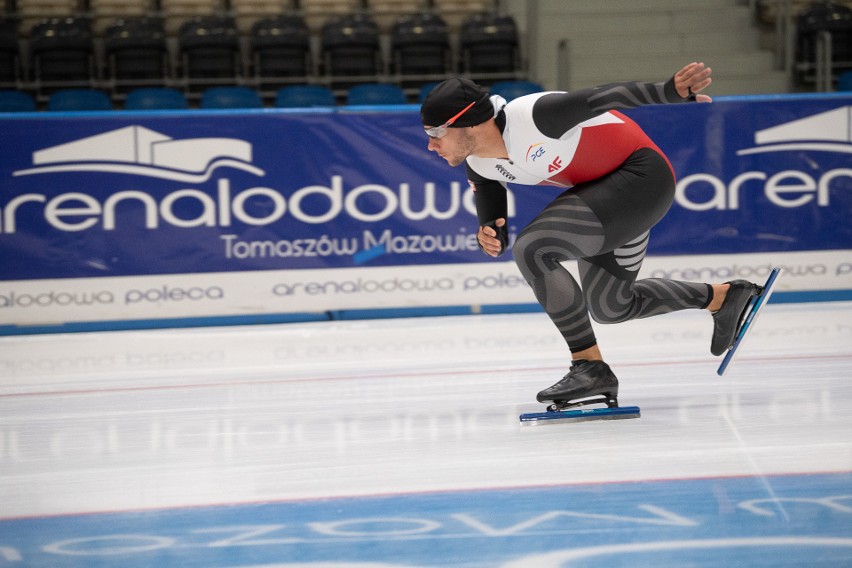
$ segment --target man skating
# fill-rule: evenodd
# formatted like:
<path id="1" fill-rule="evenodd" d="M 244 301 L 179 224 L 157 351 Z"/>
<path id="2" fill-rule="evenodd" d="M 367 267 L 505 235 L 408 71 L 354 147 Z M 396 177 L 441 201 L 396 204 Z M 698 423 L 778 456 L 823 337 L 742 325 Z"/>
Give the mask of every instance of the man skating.
<path id="1" fill-rule="evenodd" d="M 675 174 L 666 156 L 635 122 L 616 110 L 654 104 L 709 103 L 712 98 L 700 93 L 711 84 L 711 70 L 702 63 L 690 63 L 663 83 L 625 82 L 571 92 L 544 92 L 521 97 L 508 104 L 467 79 L 454 78 L 437 85 L 422 103 L 421 118 L 429 140 L 429 148 L 455 167 L 464 163 L 473 188 L 479 224 L 478 243 L 487 255 L 500 256 L 508 246 L 506 183 L 566 187 L 518 236 L 512 248 L 514 259 L 538 300 L 567 343 L 573 360 L 569 371 L 561 381 L 537 394 L 539 401 L 574 401 L 593 396 L 616 400 L 619 382 L 602 356 L 591 322 L 614 323 L 692 308 L 709 310 L 715 319 L 711 353 L 723 354 L 734 341 L 743 312 L 760 287 L 743 280 L 720 284 L 695 283 L 663 279 L 636 279 L 647 249 L 650 230 L 666 213 L 674 200 Z M 560 263 L 577 259 L 581 284 Z"/>

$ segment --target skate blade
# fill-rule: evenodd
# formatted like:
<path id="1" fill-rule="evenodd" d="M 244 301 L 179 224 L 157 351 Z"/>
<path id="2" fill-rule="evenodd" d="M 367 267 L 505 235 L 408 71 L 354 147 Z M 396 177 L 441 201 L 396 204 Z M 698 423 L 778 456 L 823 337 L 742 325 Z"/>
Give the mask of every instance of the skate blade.
<path id="1" fill-rule="evenodd" d="M 563 411 L 594 404 L 604 404 L 609 408 L 616 408 L 619 406 L 617 396 L 609 393 L 577 399 L 567 400 L 554 400 L 547 408 L 548 411 Z"/>
<path id="2" fill-rule="evenodd" d="M 527 424 L 550 423 L 564 421 L 570 421 L 574 422 L 598 420 L 611 420 L 637 418 L 641 416 L 639 406 L 628 406 L 622 407 L 587 409 L 555 410 L 550 410 L 543 412 L 525 413 L 520 415 L 519 419 L 521 423 Z"/>

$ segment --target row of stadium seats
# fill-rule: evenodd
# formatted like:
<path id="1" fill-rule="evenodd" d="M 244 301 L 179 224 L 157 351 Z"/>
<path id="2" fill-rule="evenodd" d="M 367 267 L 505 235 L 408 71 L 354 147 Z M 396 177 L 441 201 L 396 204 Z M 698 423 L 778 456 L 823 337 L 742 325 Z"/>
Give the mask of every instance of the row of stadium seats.
<path id="1" fill-rule="evenodd" d="M 414 87 L 460 72 L 486 82 L 522 78 L 522 67 L 518 29 L 512 16 L 484 12 L 467 17 L 455 45 L 445 20 L 435 12 L 420 12 L 397 17 L 387 42 L 370 15 L 359 12 L 332 17 L 323 25 L 320 37 L 313 38 L 302 15 L 286 14 L 257 20 L 247 38 L 241 37 L 233 18 L 226 16 L 199 16 L 185 22 L 172 42 L 161 19 L 144 17 L 120 20 L 105 30 L 103 36 L 95 39 L 86 18 L 49 19 L 34 25 L 26 50 L 16 38 L 13 26 L 0 20 L 0 87 L 27 88 L 26 82 L 40 95 L 62 87 L 100 87 L 118 92 L 139 86 L 206 87 L 211 85 L 237 83 L 268 89 L 286 84 L 314 82 L 321 77 L 334 88 L 347 88 L 353 84 L 388 80 Z"/>
<path id="2" fill-rule="evenodd" d="M 172 88 L 142 88 L 131 90 L 123 101 L 123 110 L 182 110 L 190 108 L 190 101 L 183 92 Z M 241 109 L 262 108 L 266 106 L 260 92 L 245 86 L 211 87 L 201 93 L 199 109 Z M 105 92 L 98 90 L 67 89 L 54 92 L 49 98 L 46 111 L 109 111 L 115 108 L 111 97 Z M 295 108 L 332 107 L 338 104 L 334 93 L 330 88 L 319 85 L 293 85 L 279 89 L 271 105 L 276 108 Z M 392 105 L 409 104 L 409 99 L 401 87 L 389 84 L 360 84 L 349 89 L 345 102 L 347 106 L 368 105 Z M 38 110 L 35 98 L 26 92 L 11 90 L 0 90 L 0 112 L 33 112 Z M 508 81 L 495 83 L 490 89 L 492 93 L 501 95 L 508 100 L 543 90 L 541 85 L 526 81 Z M 421 88 L 417 101 L 422 101 L 435 84 L 431 83 Z"/>
<path id="3" fill-rule="evenodd" d="M 773 25 L 776 23 L 776 18 L 785 16 L 785 10 L 788 11 L 793 18 L 797 18 L 806 12 L 810 11 L 815 5 L 822 4 L 827 4 L 826 0 L 784 0 L 782 3 L 777 0 L 754 0 L 756 17 L 764 24 Z M 833 0 L 831 3 L 852 7 L 852 0 Z"/>
<path id="4" fill-rule="evenodd" d="M 789 22 L 795 30 L 794 80 L 801 85 L 811 85 L 816 82 L 817 68 L 817 55 L 819 38 L 826 33 L 830 34 L 831 55 L 830 70 L 835 79 L 838 90 L 848 90 L 840 79 L 844 74 L 852 70 L 852 0 L 787 0 L 783 3 L 776 0 L 757 0 L 755 8 L 759 22 L 769 29 L 774 28 L 774 33 L 779 33 L 779 26 L 789 18 Z"/>
<path id="5" fill-rule="evenodd" d="M 839 79 L 844 72 L 852 71 L 852 1 L 848 1 L 845 5 L 839 2 L 821 1 L 813 1 L 798 12 L 796 19 L 796 79 L 799 83 L 806 84 L 816 81 L 818 50 L 818 37 L 827 32 L 830 38 L 831 52 L 830 73 Z M 838 90 L 843 90 L 843 86 L 838 84 Z"/>
<path id="6" fill-rule="evenodd" d="M 0 0 L 0 8 L 4 13 L 14 16 L 20 23 L 19 33 L 23 36 L 28 35 L 33 24 L 42 19 L 80 16 L 84 15 L 91 20 L 93 30 L 100 34 L 116 19 L 156 15 L 164 20 L 167 33 L 175 34 L 187 18 L 202 15 L 228 14 L 233 17 L 242 33 L 248 33 L 255 20 L 291 11 L 297 11 L 304 16 L 312 31 L 318 31 L 326 17 L 359 11 L 369 11 L 376 19 L 383 30 L 388 32 L 395 17 L 405 13 L 427 10 L 435 11 L 442 14 L 454 28 L 469 14 L 496 9 L 498 5 L 498 0 L 139 0 L 132 2 L 125 0 Z"/>

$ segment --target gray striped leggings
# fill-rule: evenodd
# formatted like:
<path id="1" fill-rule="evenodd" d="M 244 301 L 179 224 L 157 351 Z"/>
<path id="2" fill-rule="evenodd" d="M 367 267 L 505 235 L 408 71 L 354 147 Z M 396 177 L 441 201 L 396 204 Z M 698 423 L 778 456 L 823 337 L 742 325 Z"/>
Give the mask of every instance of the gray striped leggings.
<path id="1" fill-rule="evenodd" d="M 708 284 L 659 279 L 636 279 L 646 253 L 651 227 L 659 221 L 670 207 L 674 197 L 674 178 L 666 160 L 653 149 L 641 149 L 634 153 L 620 168 L 601 178 L 578 185 L 557 197 L 519 234 L 512 248 L 514 259 L 537 299 L 563 336 L 571 351 L 576 352 L 595 346 L 596 340 L 590 318 L 600 323 L 616 323 L 691 308 L 705 308 L 712 299 L 712 289 Z M 568 260 L 577 260 L 582 288 L 560 263 Z"/>

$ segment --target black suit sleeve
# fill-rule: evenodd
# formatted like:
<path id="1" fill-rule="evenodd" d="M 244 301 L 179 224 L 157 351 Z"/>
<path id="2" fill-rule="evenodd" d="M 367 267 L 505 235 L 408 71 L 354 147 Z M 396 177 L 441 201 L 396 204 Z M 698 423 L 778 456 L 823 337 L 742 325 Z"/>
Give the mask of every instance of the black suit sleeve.
<path id="1" fill-rule="evenodd" d="M 508 243 L 508 205 L 507 188 L 501 182 L 484 178 L 473 170 L 470 166 L 466 164 L 467 177 L 474 189 L 474 198 L 478 220 L 480 226 L 490 226 L 495 229 L 502 245 L 501 254 L 506 250 Z M 506 222 L 503 227 L 496 227 L 496 219 L 504 218 Z"/>
<path id="2" fill-rule="evenodd" d="M 466 171 L 469 181 L 474 189 L 475 203 L 479 224 L 483 226 L 500 218 L 507 218 L 508 212 L 507 188 L 500 182 L 483 177 L 466 164 Z"/>
<path id="3" fill-rule="evenodd" d="M 536 127 L 547 136 L 558 139 L 566 132 L 578 124 L 611 110 L 626 109 L 647 105 L 680 103 L 694 100 L 694 97 L 682 98 L 677 94 L 673 78 L 663 83 L 627 82 L 609 84 L 589 89 L 584 89 L 567 93 L 557 92 L 544 95 L 537 100 L 533 108 L 533 117 Z"/>

